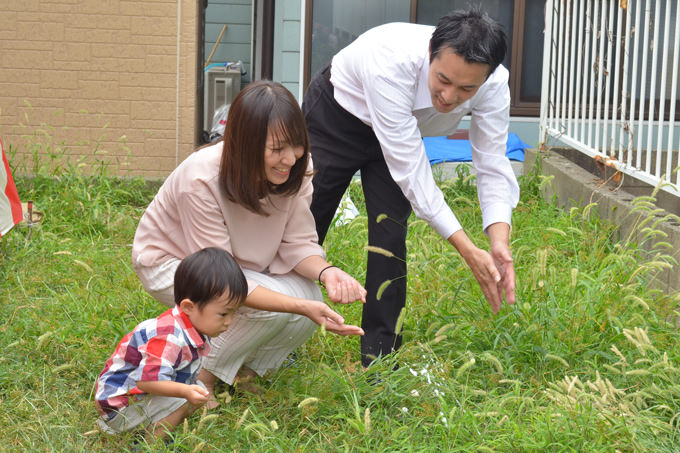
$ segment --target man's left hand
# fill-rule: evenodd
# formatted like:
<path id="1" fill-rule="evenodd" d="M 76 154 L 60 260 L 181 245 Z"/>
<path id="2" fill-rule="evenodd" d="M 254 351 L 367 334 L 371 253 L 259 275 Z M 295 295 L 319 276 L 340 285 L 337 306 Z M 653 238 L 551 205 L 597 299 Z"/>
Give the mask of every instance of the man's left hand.
<path id="1" fill-rule="evenodd" d="M 490 240 L 490 254 L 494 261 L 494 263 L 500 274 L 501 278 L 497 284 L 500 297 L 502 298 L 504 293 L 507 304 L 514 304 L 516 300 L 515 295 L 515 280 L 514 263 L 509 246 L 509 234 L 510 226 L 504 223 L 496 223 L 489 226 L 487 230 Z"/>

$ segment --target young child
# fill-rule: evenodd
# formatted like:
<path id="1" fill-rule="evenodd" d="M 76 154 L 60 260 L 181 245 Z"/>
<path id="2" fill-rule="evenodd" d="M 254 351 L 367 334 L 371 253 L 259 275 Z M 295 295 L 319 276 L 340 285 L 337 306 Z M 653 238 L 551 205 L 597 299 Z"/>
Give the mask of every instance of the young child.
<path id="1" fill-rule="evenodd" d="M 105 433 L 113 434 L 128 431 L 141 426 L 146 427 L 153 436 L 161 436 L 184 420 L 194 410 L 207 402 L 209 394 L 204 385 L 195 379 L 210 348 L 207 337 L 216 337 L 227 329 L 234 313 L 244 301 L 247 294 L 247 283 L 244 275 L 237 263 L 227 251 L 215 247 L 203 249 L 188 256 L 179 264 L 174 277 L 175 307 L 166 311 L 157 318 L 144 321 L 122 339 L 97 380 L 95 392 L 95 402 L 99 415 L 98 424 Z"/>

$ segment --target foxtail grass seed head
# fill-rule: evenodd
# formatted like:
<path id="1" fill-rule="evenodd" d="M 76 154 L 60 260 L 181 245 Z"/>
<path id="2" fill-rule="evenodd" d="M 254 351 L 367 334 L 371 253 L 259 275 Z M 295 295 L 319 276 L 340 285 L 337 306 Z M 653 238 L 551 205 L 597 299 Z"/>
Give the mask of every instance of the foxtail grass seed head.
<path id="1" fill-rule="evenodd" d="M 651 374 L 650 370 L 644 369 L 633 369 L 635 370 L 630 370 L 626 372 L 626 375 L 633 376 L 646 376 Z"/>
<path id="2" fill-rule="evenodd" d="M 496 370 L 498 374 L 502 374 L 504 370 L 500 360 L 490 353 L 489 352 L 485 352 L 482 356 L 483 361 L 484 360 L 493 366 Z"/>
<path id="3" fill-rule="evenodd" d="M 217 395 L 218 398 L 224 399 L 225 403 L 227 403 L 227 404 L 231 402 L 232 398 L 228 390 L 225 390 L 225 391 Z"/>
<path id="4" fill-rule="evenodd" d="M 622 370 L 619 369 L 611 365 L 607 364 L 603 364 L 602 366 L 607 370 L 612 373 L 620 375 L 623 374 Z"/>
<path id="5" fill-rule="evenodd" d="M 387 288 L 392 282 L 394 280 L 385 280 L 379 287 L 377 292 L 376 295 L 376 300 L 380 300 L 384 292 Z"/>
<path id="6" fill-rule="evenodd" d="M 367 407 L 364 412 L 364 425 L 366 432 L 370 432 L 371 428 L 370 408 Z"/>
<path id="7" fill-rule="evenodd" d="M 545 231 L 548 231 L 553 233 L 558 234 L 564 237 L 567 237 L 567 233 L 560 229 L 551 227 L 547 227 L 546 229 L 545 227 Z"/>
<path id="8" fill-rule="evenodd" d="M 659 249 L 663 248 L 671 250 L 673 249 L 673 245 L 671 243 L 664 241 L 659 241 L 655 243 L 654 244 L 654 248 Z"/>
<path id="9" fill-rule="evenodd" d="M 554 175 L 547 176 L 543 175 L 539 175 L 539 177 L 541 180 L 538 187 L 539 189 L 543 189 L 544 186 L 551 183 L 551 182 L 554 178 Z"/>
<path id="10" fill-rule="evenodd" d="M 395 255 L 391 252 L 381 247 L 380 247 L 368 245 L 364 248 L 369 252 L 375 253 L 391 258 L 395 257 Z"/>
<path id="11" fill-rule="evenodd" d="M 65 371 L 69 370 L 75 367 L 76 366 L 72 363 L 66 363 L 52 369 L 52 373 L 54 374 L 58 374 Z"/>
<path id="12" fill-rule="evenodd" d="M 620 358 L 622 363 L 625 364 L 627 364 L 627 360 L 625 357 L 615 345 L 612 345 L 610 349 L 613 352 Z"/>
<path id="13" fill-rule="evenodd" d="M 376 223 L 378 223 L 378 224 L 384 220 L 388 217 L 387 214 L 381 213 L 383 214 L 378 215 L 376 219 Z"/>
<path id="14" fill-rule="evenodd" d="M 652 362 L 652 360 L 648 358 L 641 358 L 634 361 L 634 365 L 647 364 L 653 363 Z"/>
<path id="15" fill-rule="evenodd" d="M 452 203 L 455 204 L 457 203 L 464 204 L 471 207 L 475 204 L 470 198 L 462 196 L 459 196 L 452 200 Z"/>
<path id="16" fill-rule="evenodd" d="M 577 286 L 578 282 L 578 278 L 579 270 L 576 268 L 572 268 L 571 271 L 571 287 L 574 288 Z"/>
<path id="17" fill-rule="evenodd" d="M 581 236 L 584 234 L 583 230 L 580 229 L 575 227 L 568 227 L 567 230 L 571 233 L 576 235 Z"/>
<path id="18" fill-rule="evenodd" d="M 567 387 L 566 392 L 567 394 L 571 394 L 577 382 L 581 383 L 580 382 L 580 379 L 579 381 L 578 376 L 573 376 L 573 377 L 570 381 L 568 386 Z"/>
<path id="19" fill-rule="evenodd" d="M 556 361 L 560 363 L 565 367 L 569 367 L 569 365 L 567 361 L 561 357 L 557 355 L 553 354 L 546 354 L 544 359 L 549 360 Z"/>
<path id="20" fill-rule="evenodd" d="M 48 331 L 38 337 L 37 345 L 36 347 L 37 349 L 41 349 L 48 341 L 54 334 L 54 332 L 50 331 Z"/>
<path id="21" fill-rule="evenodd" d="M 405 315 L 405 310 L 403 307 L 400 311 L 400 313 L 396 323 L 395 330 L 395 334 L 398 335 L 402 332 L 403 323 Z"/>
<path id="22" fill-rule="evenodd" d="M 641 341 L 642 342 L 646 344 L 651 345 L 651 342 L 647 334 L 647 332 L 646 328 L 644 329 L 639 328 L 641 327 L 635 327 L 635 330 L 636 334 Z"/>
<path id="23" fill-rule="evenodd" d="M 211 415 L 206 415 L 202 417 L 201 418 L 198 425 L 197 430 L 200 432 L 202 430 L 203 426 L 209 422 L 218 418 L 218 414 L 209 414 Z"/>
<path id="24" fill-rule="evenodd" d="M 302 408 L 308 405 L 316 403 L 320 400 L 319 399 L 315 397 L 310 397 L 303 399 L 297 406 L 298 408 Z"/>
<path id="25" fill-rule="evenodd" d="M 455 327 L 455 323 L 448 323 L 440 328 L 435 334 L 435 337 L 437 337 L 444 334 L 445 331 L 451 328 Z"/>
<path id="26" fill-rule="evenodd" d="M 476 362 L 474 357 L 471 358 L 471 359 L 466 362 L 457 370 L 456 374 L 456 378 L 459 378 L 471 368 Z"/>
<path id="27" fill-rule="evenodd" d="M 598 203 L 594 202 L 593 202 L 584 207 L 583 211 L 582 212 L 582 217 L 585 221 L 586 220 L 589 218 L 589 214 L 592 208 L 598 206 Z"/>
<path id="28" fill-rule="evenodd" d="M 277 429 L 279 428 L 278 424 L 275 420 L 271 420 L 270 422 L 270 426 L 272 430 L 273 431 L 279 430 Z"/>
<path id="29" fill-rule="evenodd" d="M 93 273 L 93 270 L 89 265 L 82 261 L 75 259 L 73 261 L 74 264 L 79 266 L 86 270 L 87 272 L 92 273 Z"/>
<path id="30" fill-rule="evenodd" d="M 631 294 L 627 295 L 623 298 L 623 302 L 630 301 L 634 302 L 634 303 L 636 307 L 640 307 L 647 311 L 650 311 L 650 308 L 648 304 L 641 298 L 635 295 Z"/>
<path id="31" fill-rule="evenodd" d="M 203 441 L 196 445 L 192 451 L 192 453 L 197 453 L 201 451 L 202 451 L 206 444 L 204 441 Z"/>
<path id="32" fill-rule="evenodd" d="M 249 408 L 246 408 L 241 416 L 235 425 L 234 429 L 238 429 L 243 423 L 245 420 L 249 412 Z"/>
<path id="33" fill-rule="evenodd" d="M 521 381 L 514 379 L 500 379 L 498 382 L 501 384 L 511 384 L 521 386 Z"/>
<path id="34" fill-rule="evenodd" d="M 537 263 L 539 268 L 540 274 L 540 275 L 545 276 L 546 274 L 546 269 L 548 253 L 549 253 L 547 249 L 537 250 Z"/>

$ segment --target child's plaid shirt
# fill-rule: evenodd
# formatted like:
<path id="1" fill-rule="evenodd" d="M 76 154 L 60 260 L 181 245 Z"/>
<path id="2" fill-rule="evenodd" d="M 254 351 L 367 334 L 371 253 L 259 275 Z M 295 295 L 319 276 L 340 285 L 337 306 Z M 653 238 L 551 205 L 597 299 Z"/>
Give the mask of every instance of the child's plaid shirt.
<path id="1" fill-rule="evenodd" d="M 103 410 L 108 413 L 120 409 L 129 405 L 128 397 L 143 394 L 136 386 L 137 381 L 172 381 L 189 384 L 193 384 L 201 367 L 203 359 L 208 353 L 210 348 L 206 339 L 196 331 L 189 319 L 177 306 L 161 314 L 158 318 L 144 321 L 122 339 L 113 354 L 108 360 L 96 383 L 95 398 Z"/>

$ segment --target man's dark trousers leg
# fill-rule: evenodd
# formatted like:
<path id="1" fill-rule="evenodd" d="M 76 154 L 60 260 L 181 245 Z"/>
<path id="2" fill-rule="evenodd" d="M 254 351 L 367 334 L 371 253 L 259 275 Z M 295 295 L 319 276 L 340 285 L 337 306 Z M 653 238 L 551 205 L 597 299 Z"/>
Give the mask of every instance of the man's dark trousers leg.
<path id="1" fill-rule="evenodd" d="M 397 258 L 369 252 L 366 277 L 367 301 L 363 308 L 362 327 L 366 332 L 361 341 L 362 363 L 367 367 L 377 356 L 386 355 L 401 346 L 401 336 L 395 334 L 396 323 L 406 300 L 406 245 L 407 221 L 411 211 L 410 204 L 390 175 L 378 141 L 372 129 L 338 105 L 333 98 L 333 89 L 328 79 L 328 74 L 322 71 L 314 76 L 309 86 L 302 106 L 310 136 L 312 157 L 316 174 L 313 179 L 314 191 L 311 209 L 315 219 L 320 242 L 322 243 L 344 192 L 356 171 L 360 169 L 368 217 L 369 245 L 380 247 L 394 254 Z M 389 284 L 378 301 L 377 292 L 381 285 L 389 280 Z M 377 224 L 377 217 L 384 213 L 387 217 Z"/>

